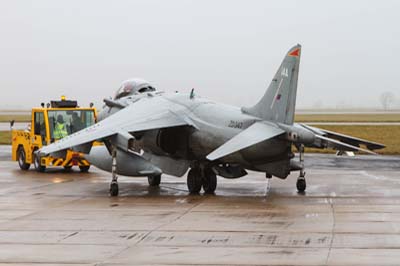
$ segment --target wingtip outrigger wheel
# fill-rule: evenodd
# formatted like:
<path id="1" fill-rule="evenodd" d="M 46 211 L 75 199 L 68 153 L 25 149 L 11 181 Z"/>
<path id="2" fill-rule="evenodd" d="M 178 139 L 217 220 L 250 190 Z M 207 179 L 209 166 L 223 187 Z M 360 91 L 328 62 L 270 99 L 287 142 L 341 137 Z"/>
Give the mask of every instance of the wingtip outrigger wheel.
<path id="1" fill-rule="evenodd" d="M 304 167 L 304 146 L 302 143 L 299 147 L 299 158 L 301 167 L 299 176 L 296 183 L 296 187 L 299 193 L 304 193 L 306 189 L 306 183 Z"/>
<path id="2" fill-rule="evenodd" d="M 305 177 L 299 176 L 296 183 L 296 186 L 299 193 L 304 193 L 306 189 L 306 182 Z"/>
<path id="3" fill-rule="evenodd" d="M 117 182 L 113 181 L 112 183 L 111 181 L 110 188 L 110 196 L 118 196 L 119 192 L 119 187 Z"/>

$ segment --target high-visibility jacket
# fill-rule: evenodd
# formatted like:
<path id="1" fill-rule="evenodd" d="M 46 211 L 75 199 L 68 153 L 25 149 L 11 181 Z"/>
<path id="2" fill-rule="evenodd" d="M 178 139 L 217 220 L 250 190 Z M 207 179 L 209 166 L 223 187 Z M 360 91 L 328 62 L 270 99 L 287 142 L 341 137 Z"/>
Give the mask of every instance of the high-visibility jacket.
<path id="1" fill-rule="evenodd" d="M 66 137 L 68 134 L 65 123 L 59 123 L 57 122 L 54 128 L 54 132 L 53 134 L 55 139 L 60 139 Z"/>

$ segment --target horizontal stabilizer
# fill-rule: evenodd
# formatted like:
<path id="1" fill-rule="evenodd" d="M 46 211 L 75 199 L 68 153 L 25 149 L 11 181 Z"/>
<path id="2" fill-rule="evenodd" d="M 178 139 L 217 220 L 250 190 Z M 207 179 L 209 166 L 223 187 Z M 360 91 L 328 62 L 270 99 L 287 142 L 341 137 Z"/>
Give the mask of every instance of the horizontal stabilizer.
<path id="1" fill-rule="evenodd" d="M 303 127 L 315 133 L 315 134 L 322 135 L 328 138 L 337 140 L 343 143 L 349 144 L 350 145 L 359 147 L 361 145 L 365 145 L 367 149 L 371 150 L 375 150 L 385 148 L 385 145 L 376 142 L 370 141 L 355 137 L 331 131 L 324 129 L 314 127 L 304 124 L 299 124 Z"/>
<path id="2" fill-rule="evenodd" d="M 378 143 L 350 136 L 342 134 L 335 132 L 330 131 L 325 129 L 323 129 L 324 133 L 328 134 L 327 135 L 327 137 L 333 138 L 350 144 L 358 144 L 365 145 L 368 149 L 372 150 L 385 148 L 385 145 Z"/>
<path id="3" fill-rule="evenodd" d="M 329 147 L 333 148 L 337 150 L 350 151 L 361 151 L 367 153 L 376 155 L 376 153 L 372 151 L 355 146 L 349 144 L 333 139 L 319 135 L 316 135 L 315 137 L 322 140 L 327 142 L 329 146 Z"/>
<path id="4" fill-rule="evenodd" d="M 212 161 L 233 153 L 256 144 L 266 140 L 277 136 L 286 132 L 281 129 L 261 122 L 257 122 L 252 125 L 238 134 L 228 141 L 209 154 L 206 158 Z"/>

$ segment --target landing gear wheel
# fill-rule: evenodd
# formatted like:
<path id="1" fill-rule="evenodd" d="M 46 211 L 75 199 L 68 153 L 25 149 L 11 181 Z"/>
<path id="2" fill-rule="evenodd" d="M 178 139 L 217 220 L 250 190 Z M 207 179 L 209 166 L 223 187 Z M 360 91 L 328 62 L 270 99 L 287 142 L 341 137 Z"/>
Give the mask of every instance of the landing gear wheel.
<path id="1" fill-rule="evenodd" d="M 79 166 L 81 172 L 83 173 L 87 173 L 89 171 L 90 167 L 90 165 L 88 166 Z"/>
<path id="2" fill-rule="evenodd" d="M 30 164 L 26 163 L 26 155 L 23 147 L 19 147 L 17 151 L 17 153 L 18 163 L 21 170 L 28 170 L 30 168 Z"/>
<path id="3" fill-rule="evenodd" d="M 119 195 L 119 191 L 117 171 L 117 151 L 116 147 L 112 146 L 112 153 L 111 151 L 112 159 L 112 165 L 111 169 L 112 175 L 112 180 L 110 186 L 110 196 L 114 197 Z M 86 168 L 89 169 L 89 168 L 90 167 Z"/>
<path id="4" fill-rule="evenodd" d="M 119 187 L 117 182 L 112 182 L 110 185 L 110 197 L 111 195 L 113 197 L 118 196 L 119 192 Z"/>
<path id="5" fill-rule="evenodd" d="M 199 168 L 193 168 L 188 172 L 187 179 L 187 183 L 188 189 L 191 194 L 197 194 L 200 192 L 202 185 L 202 183 L 201 172 Z"/>
<path id="6" fill-rule="evenodd" d="M 158 175 L 154 176 L 148 176 L 148 182 L 151 187 L 158 187 L 160 185 L 161 179 L 161 175 Z"/>
<path id="7" fill-rule="evenodd" d="M 304 193 L 306 189 L 306 181 L 304 177 L 300 177 L 297 179 L 296 186 L 299 193 Z"/>
<path id="8" fill-rule="evenodd" d="M 34 153 L 33 156 L 34 167 L 38 172 L 42 172 L 42 173 L 46 171 L 46 166 L 42 166 L 40 162 L 40 157 L 38 156 Z"/>
<path id="9" fill-rule="evenodd" d="M 299 193 L 304 193 L 306 189 L 306 185 L 305 174 L 306 174 L 304 168 L 304 145 L 302 144 L 298 145 L 300 146 L 296 146 L 299 152 L 299 159 L 301 168 L 300 170 L 300 174 L 297 180 L 296 185 L 297 189 Z"/>
<path id="10" fill-rule="evenodd" d="M 215 173 L 210 169 L 206 169 L 205 171 L 205 175 L 203 180 L 203 184 L 202 184 L 204 192 L 207 194 L 212 194 L 215 192 L 217 185 L 217 178 Z"/>

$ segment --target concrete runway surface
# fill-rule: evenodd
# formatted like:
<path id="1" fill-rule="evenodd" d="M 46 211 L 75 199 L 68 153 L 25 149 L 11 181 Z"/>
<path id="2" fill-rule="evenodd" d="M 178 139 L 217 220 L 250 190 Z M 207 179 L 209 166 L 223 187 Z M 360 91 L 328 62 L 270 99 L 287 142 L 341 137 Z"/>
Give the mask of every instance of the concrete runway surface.
<path id="1" fill-rule="evenodd" d="M 353 158 L 338 158 L 333 155 L 306 155 L 307 169 L 307 193 L 303 195 L 296 194 L 295 183 L 298 174 L 290 175 L 287 180 L 272 179 L 269 185 L 263 174 L 253 173 L 241 179 L 234 180 L 218 179 L 219 184 L 215 195 L 188 195 L 185 179 L 164 176 L 160 188 L 149 188 L 146 179 L 120 177 L 121 196 L 114 198 L 108 196 L 110 174 L 93 168 L 88 174 L 82 174 L 75 170 L 71 174 L 60 170 L 51 170 L 47 173 L 19 170 L 17 163 L 9 161 L 9 147 L 1 146 L 0 154 L 0 265 L 196 265 L 400 265 L 400 157 L 364 156 Z"/>

